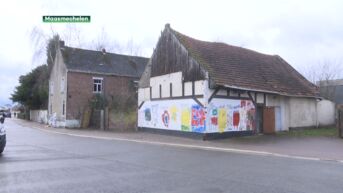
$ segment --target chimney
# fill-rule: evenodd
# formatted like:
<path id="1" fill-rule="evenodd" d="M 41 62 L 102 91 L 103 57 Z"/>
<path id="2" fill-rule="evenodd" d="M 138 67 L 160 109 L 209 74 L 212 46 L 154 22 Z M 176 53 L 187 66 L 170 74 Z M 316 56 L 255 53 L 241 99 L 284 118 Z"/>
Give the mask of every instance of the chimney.
<path id="1" fill-rule="evenodd" d="M 59 45 L 61 48 L 65 46 L 65 42 L 61 40 L 59 40 Z"/>
<path id="2" fill-rule="evenodd" d="M 170 25 L 171 24 L 167 23 L 165 24 L 165 28 L 166 28 L 170 29 Z"/>
<path id="3" fill-rule="evenodd" d="M 106 55 L 106 51 L 105 48 L 102 48 L 102 54 L 105 55 Z"/>

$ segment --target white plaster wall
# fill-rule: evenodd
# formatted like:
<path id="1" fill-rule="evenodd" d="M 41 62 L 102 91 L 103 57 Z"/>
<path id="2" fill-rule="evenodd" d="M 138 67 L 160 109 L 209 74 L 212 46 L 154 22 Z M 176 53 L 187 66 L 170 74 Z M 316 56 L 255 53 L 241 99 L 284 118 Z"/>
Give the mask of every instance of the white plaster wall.
<path id="1" fill-rule="evenodd" d="M 318 121 L 319 126 L 335 125 L 335 103 L 332 102 L 328 100 L 322 100 L 317 103 Z"/>
<path id="2" fill-rule="evenodd" d="M 290 97 L 289 102 L 289 109 L 290 123 L 290 127 L 305 127 L 316 126 L 317 124 L 316 103 L 317 103 L 316 99 L 312 98 L 308 98 Z"/>
<path id="3" fill-rule="evenodd" d="M 177 73 L 173 73 L 155 77 L 151 77 L 150 80 L 150 85 L 152 89 L 152 98 L 159 98 L 160 91 L 159 90 L 161 84 L 162 97 L 171 97 L 170 94 L 170 83 L 172 83 L 173 89 L 172 94 L 173 92 L 173 96 L 181 96 L 182 94 L 182 89 L 181 91 L 182 85 L 182 72 L 175 72 Z"/>
<path id="4" fill-rule="evenodd" d="M 66 99 L 67 93 L 66 95 L 67 81 L 67 70 L 65 65 L 63 59 L 62 55 L 59 49 L 58 49 L 52 70 L 50 75 L 49 84 L 49 102 L 48 111 L 49 117 L 56 113 L 56 120 L 62 122 L 64 122 L 66 117 Z M 65 103 L 65 112 L 63 115 L 63 100 Z"/>
<path id="5" fill-rule="evenodd" d="M 145 102 L 144 89 L 144 88 L 138 88 L 138 105 L 140 105 L 144 100 Z"/>
<path id="6" fill-rule="evenodd" d="M 256 103 L 264 103 L 264 94 L 260 93 L 257 93 L 257 97 L 256 95 L 257 99 L 256 97 Z"/>
<path id="7" fill-rule="evenodd" d="M 202 95 L 204 94 L 204 90 L 205 82 L 202 80 L 198 80 L 200 81 L 195 81 L 194 84 L 195 90 L 194 88 L 195 95 Z"/>
<path id="8" fill-rule="evenodd" d="M 185 96 L 191 96 L 192 94 L 192 82 L 185 82 L 184 85 L 185 89 L 184 87 L 184 92 Z"/>
<path id="9" fill-rule="evenodd" d="M 217 95 L 226 96 L 227 96 L 227 91 L 223 89 L 220 89 L 217 93 Z"/>

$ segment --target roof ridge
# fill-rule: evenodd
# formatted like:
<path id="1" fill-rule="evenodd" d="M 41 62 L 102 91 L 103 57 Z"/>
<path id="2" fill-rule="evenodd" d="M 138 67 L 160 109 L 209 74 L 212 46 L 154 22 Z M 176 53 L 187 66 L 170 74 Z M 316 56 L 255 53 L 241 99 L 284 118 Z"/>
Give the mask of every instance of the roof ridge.
<path id="1" fill-rule="evenodd" d="M 199 42 L 206 43 L 215 44 L 219 44 L 230 47 L 238 49 L 240 49 L 251 52 L 265 56 L 273 57 L 278 55 L 275 54 L 268 54 L 260 52 L 247 48 L 246 48 L 239 46 L 229 44 L 225 42 L 215 42 L 214 40 L 214 42 L 202 40 L 196 39 L 194 38 L 179 32 L 174 29 L 170 28 L 171 31 L 185 37 Z"/>
<path id="2" fill-rule="evenodd" d="M 106 51 L 106 54 L 116 55 L 121 56 L 132 57 L 139 58 L 148 59 L 147 57 L 132 55 L 124 54 L 109 52 Z M 102 53 L 102 51 L 87 49 L 83 48 L 79 48 L 67 46 L 64 46 L 64 48 L 66 48 L 85 51 L 97 52 Z"/>

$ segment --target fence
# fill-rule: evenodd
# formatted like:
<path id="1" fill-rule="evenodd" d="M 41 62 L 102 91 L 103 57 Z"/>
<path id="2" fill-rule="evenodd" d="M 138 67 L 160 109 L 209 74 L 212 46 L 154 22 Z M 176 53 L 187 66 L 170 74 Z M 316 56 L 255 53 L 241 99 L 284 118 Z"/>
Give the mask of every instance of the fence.
<path id="1" fill-rule="evenodd" d="M 339 137 L 343 138 L 343 109 L 338 109 L 338 114 L 337 125 L 339 136 Z"/>

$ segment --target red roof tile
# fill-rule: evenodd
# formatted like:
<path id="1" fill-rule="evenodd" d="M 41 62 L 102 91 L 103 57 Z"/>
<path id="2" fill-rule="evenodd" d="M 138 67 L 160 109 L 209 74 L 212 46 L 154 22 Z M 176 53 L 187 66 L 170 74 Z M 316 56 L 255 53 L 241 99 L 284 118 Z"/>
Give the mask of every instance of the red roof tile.
<path id="1" fill-rule="evenodd" d="M 257 91 L 274 92 L 282 95 L 303 96 L 313 97 L 317 95 L 317 87 L 311 83 L 306 79 L 284 60 L 280 56 L 263 54 L 255 51 L 223 43 L 200 41 L 182 34 L 176 31 L 172 30 L 178 39 L 185 47 L 193 58 L 199 62 L 209 73 L 210 78 L 215 81 L 216 85 L 253 90 Z"/>

